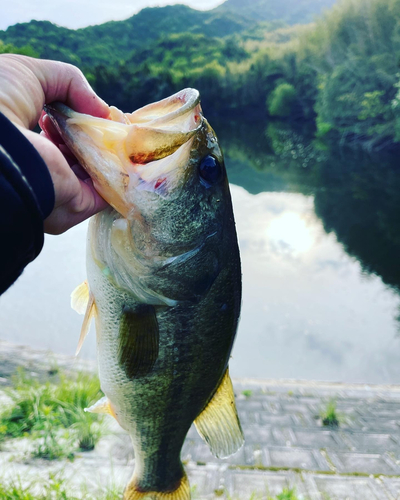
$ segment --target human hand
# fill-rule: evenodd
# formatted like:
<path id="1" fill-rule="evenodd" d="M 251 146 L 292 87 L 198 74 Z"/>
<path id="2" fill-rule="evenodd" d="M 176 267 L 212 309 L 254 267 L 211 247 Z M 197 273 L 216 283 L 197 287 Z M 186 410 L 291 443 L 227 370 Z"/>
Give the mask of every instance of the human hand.
<path id="1" fill-rule="evenodd" d="M 0 111 L 15 124 L 37 150 L 48 167 L 53 182 L 55 193 L 55 207 L 44 223 L 45 232 L 52 234 L 59 234 L 107 207 L 107 204 L 96 191 L 90 178 L 84 171 L 67 147 L 43 110 L 44 104 L 56 101 L 63 102 L 76 111 L 104 118 L 108 117 L 109 111 L 107 104 L 96 95 L 79 69 L 71 65 L 54 61 L 37 59 L 11 54 L 1 54 L 0 59 Z M 34 133 L 32 129 L 39 123 L 42 129 L 41 135 Z"/>

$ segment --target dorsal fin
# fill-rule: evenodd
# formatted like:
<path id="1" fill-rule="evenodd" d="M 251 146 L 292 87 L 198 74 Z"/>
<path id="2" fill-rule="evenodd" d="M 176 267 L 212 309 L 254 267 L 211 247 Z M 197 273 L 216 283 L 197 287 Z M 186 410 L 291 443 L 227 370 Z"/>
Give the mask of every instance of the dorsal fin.
<path id="1" fill-rule="evenodd" d="M 226 458 L 237 452 L 244 443 L 244 439 L 237 413 L 232 383 L 227 369 L 223 378 L 217 390 L 214 395 L 200 415 L 194 421 L 196 428 L 200 435 L 209 446 L 212 453 L 219 458 Z"/>

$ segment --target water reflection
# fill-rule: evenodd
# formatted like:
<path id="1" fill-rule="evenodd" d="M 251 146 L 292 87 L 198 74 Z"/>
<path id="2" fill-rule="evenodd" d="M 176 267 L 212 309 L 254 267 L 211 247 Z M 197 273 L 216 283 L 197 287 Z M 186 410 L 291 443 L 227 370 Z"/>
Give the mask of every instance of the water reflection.
<path id="1" fill-rule="evenodd" d="M 320 178 L 323 189 L 316 190 L 315 199 L 315 211 L 323 221 L 326 232 L 333 231 L 344 245 L 347 252 L 358 259 L 366 272 L 378 274 L 388 284 L 400 290 L 400 267 L 399 263 L 400 245 L 400 166 L 397 158 L 385 157 L 370 157 L 355 153 L 351 155 L 339 155 L 335 159 L 331 158 L 320 166 Z"/>
<path id="2" fill-rule="evenodd" d="M 282 251 L 293 253 L 304 253 L 311 249 L 315 240 L 314 236 L 310 227 L 306 220 L 297 213 L 293 211 L 289 211 L 273 219 L 268 226 L 267 231 L 267 236 L 272 249 L 281 247 Z"/>
<path id="3" fill-rule="evenodd" d="M 400 169 L 397 159 L 388 155 L 371 156 L 359 151 L 345 150 L 337 144 L 331 146 L 318 144 L 298 130 L 289 130 L 287 126 L 272 123 L 264 130 L 254 127 L 235 126 L 221 129 L 232 182 L 243 185 L 249 193 L 261 193 L 251 201 L 242 199 L 242 205 L 249 203 L 248 219 L 258 218 L 258 211 L 254 199 L 268 196 L 269 208 L 262 217 L 264 224 L 242 243 L 244 263 L 245 299 L 251 296 L 256 306 L 252 306 L 252 313 L 246 312 L 250 306 L 245 304 L 240 335 L 237 347 L 247 353 L 249 348 L 244 342 L 245 335 L 255 335 L 258 348 L 253 351 L 254 358 L 244 361 L 260 376 L 277 376 L 377 382 L 399 382 L 399 342 L 396 336 L 399 326 L 398 292 L 400 288 Z M 298 193 L 296 210 L 292 199 L 284 212 L 281 204 L 291 196 L 281 191 Z M 272 226 L 268 246 L 260 246 L 258 233 L 263 234 Z M 253 245 L 258 247 L 259 254 L 246 255 L 246 250 Z M 257 263 L 256 268 L 249 272 L 248 259 Z M 243 228 L 238 230 L 241 237 L 250 228 Z M 268 216 L 275 211 L 276 216 L 268 223 Z M 250 278 L 252 273 L 260 276 L 259 281 Z"/>
<path id="4" fill-rule="evenodd" d="M 398 256 L 400 252 L 400 165 L 397 157 L 388 154 L 370 155 L 364 152 L 344 149 L 337 145 L 325 145 L 323 150 L 316 148 L 315 142 L 295 131 L 287 129 L 287 125 L 270 124 L 266 130 L 250 127 L 239 129 L 222 130 L 224 148 L 227 154 L 231 182 L 243 186 L 248 192 L 256 194 L 264 191 L 295 192 L 314 196 L 316 214 L 322 221 L 326 232 L 333 232 L 348 252 L 359 260 L 365 272 L 379 275 L 388 284 L 400 290 L 400 268 Z"/>
<path id="5" fill-rule="evenodd" d="M 345 252 L 333 233 L 327 234 L 320 219 L 314 214 L 314 197 L 288 193 L 261 193 L 255 196 L 236 186 L 232 186 L 232 190 L 242 257 L 244 294 L 242 317 L 232 362 L 232 370 L 237 376 L 270 377 L 357 381 L 362 382 L 384 382 L 400 380 L 399 363 L 393 353 L 400 355 L 399 341 L 395 338 L 396 326 L 394 319 L 399 301 L 397 294 L 385 286 L 378 276 L 366 276 L 359 263 Z"/>

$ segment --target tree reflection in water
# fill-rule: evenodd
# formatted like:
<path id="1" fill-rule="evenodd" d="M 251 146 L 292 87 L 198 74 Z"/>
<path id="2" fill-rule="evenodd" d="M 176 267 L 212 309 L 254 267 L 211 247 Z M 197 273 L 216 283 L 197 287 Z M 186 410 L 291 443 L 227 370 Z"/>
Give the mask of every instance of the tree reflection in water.
<path id="1" fill-rule="evenodd" d="M 334 232 L 348 254 L 357 258 L 365 272 L 380 276 L 384 282 L 400 292 L 400 163 L 396 154 L 371 153 L 327 144 L 324 149 L 309 137 L 300 135 L 299 131 L 289 129 L 286 124 L 271 123 L 264 131 L 256 126 L 234 125 L 227 130 L 221 125 L 217 130 L 226 156 L 230 182 L 244 187 L 249 193 L 256 194 L 262 192 L 295 192 L 314 196 L 315 212 L 321 219 L 327 233 Z"/>
<path id="2" fill-rule="evenodd" d="M 391 293 L 398 297 L 400 290 L 400 167 L 394 154 L 375 154 L 316 143 L 311 136 L 272 122 L 263 130 L 255 126 L 236 124 L 227 127 L 214 125 L 225 153 L 230 182 L 241 186 L 252 195 L 264 193 L 299 193 L 312 200 L 312 212 L 320 221 L 320 231 L 326 235 L 332 235 L 341 245 L 346 254 L 358 262 L 360 279 L 372 281 L 369 291 L 370 297 L 362 303 L 352 302 L 351 308 L 358 313 L 357 320 L 349 314 L 345 331 L 338 333 L 337 339 L 328 331 L 331 326 L 322 323 L 316 335 L 307 333 L 308 350 L 318 350 L 327 363 L 333 364 L 331 372 L 322 368 L 323 377 L 331 379 L 335 363 L 339 380 L 342 369 L 346 380 L 362 381 L 399 382 L 400 373 L 395 367 L 398 363 L 395 359 L 400 353 L 397 343 L 389 345 L 388 337 L 393 339 L 400 326 L 400 314 L 395 310 L 399 300 L 387 299 Z M 305 213 L 289 211 L 288 205 L 281 211 L 269 222 L 268 208 L 264 215 L 253 213 L 254 220 L 264 216 L 268 240 L 268 253 L 265 245 L 258 248 L 260 263 L 273 260 L 272 253 L 279 247 L 280 255 L 303 256 L 293 268 L 293 276 L 306 259 L 305 254 L 309 252 L 308 259 L 317 258 L 323 266 L 341 266 L 338 252 L 331 260 L 328 247 L 318 246 L 318 224 L 312 221 L 308 226 Z M 314 282 L 321 288 L 321 298 L 316 290 L 309 300 L 316 301 L 314 308 L 327 308 L 319 319 L 331 321 L 330 309 L 336 307 L 337 315 L 346 315 L 341 299 L 337 304 L 316 304 L 324 296 L 327 301 L 329 295 L 322 290 L 327 284 L 322 280 Z M 355 280 L 348 268 L 340 274 L 339 268 L 335 286 L 343 286 L 342 294 L 352 300 L 352 294 L 364 293 Z M 371 352 L 346 360 L 345 351 L 352 352 L 362 341 L 362 321 L 369 323 L 365 327 L 366 342 Z M 286 312 L 293 316 L 293 302 L 299 299 L 304 309 L 297 321 L 313 317 L 313 310 L 288 290 L 292 303 L 286 303 Z M 290 283 L 290 274 L 282 274 L 283 286 L 289 288 L 295 284 L 307 287 L 307 283 L 295 277 Z M 283 326 L 266 321 L 272 341 L 279 343 L 279 336 L 274 339 L 272 333 Z M 378 306 L 375 312 L 364 310 L 376 300 L 371 298 L 375 293 Z M 358 375 L 347 368 L 353 363 L 360 363 Z M 299 332 L 307 332 L 308 327 L 297 326 L 292 323 L 290 327 Z M 318 274 L 318 265 L 307 267 L 312 281 L 312 273 Z M 371 376 L 367 375 L 367 363 L 360 359 L 369 357 Z M 244 321 L 247 330 L 251 327 L 246 318 L 246 294 Z M 372 364 L 382 371 L 374 378 Z M 381 349 L 374 341 L 384 338 Z M 277 305 L 274 311 L 266 310 L 264 314 L 277 314 Z M 378 286 L 379 278 L 386 286 L 387 294 L 382 286 Z M 328 255 L 322 264 L 321 256 L 325 250 Z M 271 280 L 271 286 L 279 286 L 279 281 Z M 243 251 L 245 268 L 247 247 Z M 344 326 L 344 320 L 336 324 L 338 328 Z M 283 306 L 279 311 L 281 315 L 286 314 Z M 239 343 L 245 334 L 239 332 Z M 245 245 L 249 245 L 249 238 L 245 237 Z M 240 202 L 247 203 L 243 195 Z M 274 268 L 270 267 L 268 272 L 274 273 Z M 275 355 L 282 356 L 283 349 Z M 280 300 L 285 300 L 284 291 Z M 293 347 L 297 340 L 293 336 Z M 307 348 L 298 345 L 299 350 Z"/>

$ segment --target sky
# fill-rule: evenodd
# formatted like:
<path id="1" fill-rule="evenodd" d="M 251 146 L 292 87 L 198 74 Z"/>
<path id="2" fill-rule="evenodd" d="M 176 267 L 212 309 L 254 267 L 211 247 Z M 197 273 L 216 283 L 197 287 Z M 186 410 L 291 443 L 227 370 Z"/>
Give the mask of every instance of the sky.
<path id="1" fill-rule="evenodd" d="M 67 2 L 63 0 L 14 0 L 9 2 L 6 8 L 2 8 L 0 20 L 0 30 L 4 30 L 9 26 L 23 22 L 28 22 L 33 19 L 40 20 L 48 20 L 59 25 L 74 29 L 102 23 L 112 20 L 121 20 L 126 19 L 146 7 L 161 6 L 180 3 L 188 5 L 193 8 L 201 10 L 211 9 L 221 4 L 225 0 L 182 0 L 178 1 L 170 0 L 71 0 Z"/>

